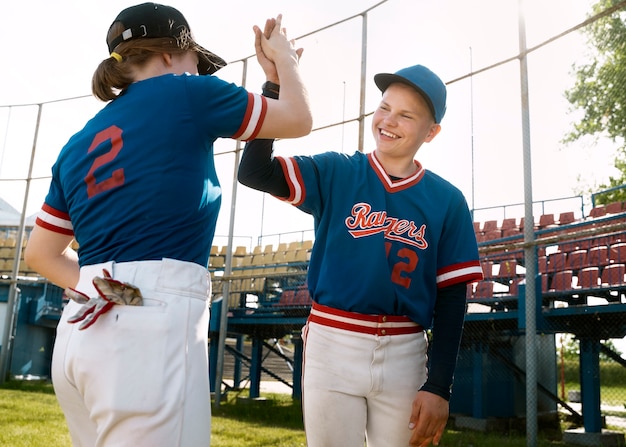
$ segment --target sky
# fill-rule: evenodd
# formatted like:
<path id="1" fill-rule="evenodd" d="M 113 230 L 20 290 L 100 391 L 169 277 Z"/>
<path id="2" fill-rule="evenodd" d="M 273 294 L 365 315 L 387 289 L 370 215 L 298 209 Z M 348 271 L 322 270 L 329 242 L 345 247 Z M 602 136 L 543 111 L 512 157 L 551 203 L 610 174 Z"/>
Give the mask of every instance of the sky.
<path id="1" fill-rule="evenodd" d="M 520 47 L 519 0 L 434 1 L 420 0 L 232 0 L 222 2 L 180 0 L 170 3 L 186 16 L 197 41 L 230 62 L 216 75 L 259 92 L 263 77 L 252 57 L 244 82 L 242 60 L 253 54 L 253 24 L 262 25 L 266 18 L 282 13 L 289 34 L 304 50 L 300 68 L 311 98 L 315 129 L 355 117 L 359 114 L 362 18 L 353 18 L 319 33 L 312 32 L 352 17 L 372 8 L 367 17 L 365 113 L 372 113 L 381 96 L 371 80 L 376 72 L 392 72 L 418 62 L 433 69 L 448 85 L 448 111 L 437 139 L 421 148 L 417 157 L 425 167 L 443 176 L 461 189 L 473 209 L 522 203 L 530 187 L 534 201 L 575 195 L 578 188 L 604 181 L 611 170 L 611 146 L 590 142 L 566 149 L 559 143 L 576 115 L 569 112 L 562 92 L 572 85 L 571 65 L 585 54 L 580 34 L 572 34 L 529 56 L 532 186 L 524 184 L 519 62 L 514 61 L 470 78 L 454 81 L 470 73 L 517 55 Z M 25 0 L 5 4 L 0 37 L 4 69 L 0 71 L 0 181 L 0 196 L 20 211 L 23 206 L 24 182 L 7 180 L 27 177 L 37 120 L 37 107 L 22 105 L 43 103 L 32 173 L 37 180 L 29 184 L 30 199 L 25 206 L 27 216 L 36 213 L 45 197 L 51 166 L 62 146 L 104 104 L 90 97 L 90 78 L 97 64 L 108 55 L 105 40 L 106 30 L 120 10 L 134 3 L 126 1 Z M 313 228 L 310 217 L 272 198 L 233 183 L 234 155 L 216 156 L 224 198 L 215 242 L 224 246 L 229 231 L 241 238 L 235 243 L 255 244 L 259 236 Z M 524 0 L 526 46 L 530 48 L 584 21 L 592 0 Z M 331 150 L 353 153 L 358 146 L 358 126 L 353 122 L 317 132 L 300 139 L 276 143 L 279 155 L 308 154 Z M 369 119 L 365 119 L 364 152 L 373 150 Z M 229 140 L 216 142 L 216 152 L 232 152 L 237 145 Z M 565 205 L 567 211 L 580 206 L 576 200 Z M 485 211 L 476 220 L 491 218 Z M 560 212 L 554 207 L 545 211 Z"/>

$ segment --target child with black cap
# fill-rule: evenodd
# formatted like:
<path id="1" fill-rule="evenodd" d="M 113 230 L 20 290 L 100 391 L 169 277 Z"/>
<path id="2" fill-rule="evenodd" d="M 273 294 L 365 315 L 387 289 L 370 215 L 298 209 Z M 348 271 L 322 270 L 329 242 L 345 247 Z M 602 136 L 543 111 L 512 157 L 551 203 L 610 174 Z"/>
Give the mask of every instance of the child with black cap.
<path id="1" fill-rule="evenodd" d="M 466 284 L 483 278 L 472 219 L 464 196 L 455 186 L 422 166 L 414 157 L 422 144 L 430 142 L 438 135 L 446 108 L 446 87 L 437 75 L 420 64 L 391 73 L 378 74 L 373 79 L 384 95 L 371 120 L 375 146 L 371 153 L 356 152 L 351 156 L 333 151 L 310 156 L 274 157 L 272 140 L 255 139 L 246 145 L 237 176 L 242 184 L 264 191 L 314 216 L 315 239 L 308 269 L 307 285 L 314 303 L 303 333 L 304 347 L 302 389 L 303 413 L 308 447 L 373 447 L 438 445 L 449 415 L 449 400 L 465 314 Z M 277 85 L 283 81 L 270 62 L 262 64 L 268 80 Z M 432 345 L 427 356 L 428 342 L 425 330 L 432 328 Z M 264 95 L 276 95 L 266 88 Z"/>
<path id="2" fill-rule="evenodd" d="M 257 137 L 298 137 L 310 132 L 312 122 L 307 96 L 298 71 L 299 52 L 285 35 L 280 16 L 267 21 L 263 30 L 254 26 L 256 51 L 273 61 L 284 85 L 279 99 L 269 99 L 210 75 L 225 65 L 224 60 L 196 43 L 184 15 L 170 6 L 146 3 L 124 9 L 111 24 L 106 40 L 110 55 L 96 69 L 92 84 L 94 95 L 108 103 L 62 149 L 52 169 L 51 185 L 24 254 L 30 266 L 66 291 L 67 303 L 57 329 L 52 365 L 54 389 L 67 421 L 73 446 L 104 446 L 197 447 L 210 445 L 211 422 L 207 343 L 209 315 L 210 280 L 207 266 L 221 200 L 221 191 L 213 159 L 213 143 L 218 137 L 245 140 Z M 71 248 L 74 238 L 79 243 L 78 253 Z"/>

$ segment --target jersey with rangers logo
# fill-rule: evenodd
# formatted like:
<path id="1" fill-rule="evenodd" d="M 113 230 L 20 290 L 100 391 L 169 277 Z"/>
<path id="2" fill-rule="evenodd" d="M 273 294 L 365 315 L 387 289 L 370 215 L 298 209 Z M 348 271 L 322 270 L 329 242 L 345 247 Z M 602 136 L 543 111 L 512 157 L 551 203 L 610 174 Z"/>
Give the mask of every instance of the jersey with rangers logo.
<path id="1" fill-rule="evenodd" d="M 159 260 L 165 258 L 194 262 L 206 267 L 221 201 L 221 190 L 214 164 L 213 143 L 219 137 L 247 140 L 255 137 L 262 125 L 266 108 L 266 98 L 213 76 L 163 75 L 134 83 L 119 97 L 109 103 L 75 135 L 65 145 L 52 169 L 52 183 L 36 224 L 53 231 L 74 236 L 79 244 L 79 262 L 81 266 L 111 261 Z"/>
<path id="2" fill-rule="evenodd" d="M 311 156 L 276 157 L 282 165 L 290 190 L 290 197 L 282 199 L 313 215 L 315 227 L 315 242 L 309 267 L 308 280 L 313 299 L 320 304 L 343 310 L 369 314 L 405 315 L 421 325 L 430 326 L 438 288 L 479 280 L 482 276 L 472 219 L 465 198 L 457 188 L 439 176 L 425 169 L 416 160 L 417 172 L 411 177 L 395 180 L 387 175 L 373 153 L 365 154 L 358 152 L 351 156 L 334 152 Z"/>

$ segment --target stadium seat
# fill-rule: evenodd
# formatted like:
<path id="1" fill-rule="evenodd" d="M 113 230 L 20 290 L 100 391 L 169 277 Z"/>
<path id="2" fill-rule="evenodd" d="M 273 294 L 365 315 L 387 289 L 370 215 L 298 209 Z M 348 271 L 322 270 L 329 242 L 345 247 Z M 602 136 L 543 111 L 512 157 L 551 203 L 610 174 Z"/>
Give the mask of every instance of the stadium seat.
<path id="1" fill-rule="evenodd" d="M 252 256 L 252 262 L 251 264 L 256 266 L 265 265 L 267 262 L 265 254 L 261 253 Z"/>
<path id="2" fill-rule="evenodd" d="M 290 289 L 288 290 L 284 290 L 282 293 L 280 298 L 278 302 L 278 306 L 293 306 L 294 304 L 296 294 L 295 290 Z"/>
<path id="3" fill-rule="evenodd" d="M 494 276 L 493 273 L 493 268 L 494 264 L 493 261 L 482 261 L 481 264 L 484 278 L 491 278 Z"/>
<path id="4" fill-rule="evenodd" d="M 304 306 L 313 304 L 312 303 L 312 299 L 307 288 L 303 286 L 297 290 L 294 300 L 294 305 Z"/>
<path id="5" fill-rule="evenodd" d="M 587 266 L 588 264 L 587 262 L 588 250 L 583 249 L 579 249 L 567 253 L 566 264 L 567 269 L 576 271 L 581 269 Z"/>
<path id="6" fill-rule="evenodd" d="M 222 256 L 215 255 L 209 257 L 209 267 L 216 268 L 223 268 L 224 266 L 224 257 Z"/>
<path id="7" fill-rule="evenodd" d="M 287 251 L 292 251 L 300 249 L 302 244 L 301 241 L 293 241 L 289 243 L 287 247 Z"/>
<path id="8" fill-rule="evenodd" d="M 607 214 L 606 207 L 603 205 L 598 205 L 594 207 L 593 207 L 589 213 L 589 217 L 595 218 L 603 216 Z"/>
<path id="9" fill-rule="evenodd" d="M 514 278 L 517 274 L 517 261 L 514 259 L 510 259 L 508 260 L 503 260 L 499 265 L 497 276 L 499 278 L 506 278 L 510 279 Z"/>
<path id="10" fill-rule="evenodd" d="M 496 228 L 496 229 L 491 230 L 484 232 L 484 239 L 485 241 L 489 241 L 499 239 L 502 237 L 502 230 Z"/>
<path id="11" fill-rule="evenodd" d="M 572 270 L 562 270 L 555 273 L 552 279 L 549 290 L 554 291 L 567 291 L 572 290 L 573 272 Z"/>
<path id="12" fill-rule="evenodd" d="M 608 246 L 601 245 L 599 246 L 590 247 L 588 252 L 587 261 L 588 266 L 592 266 L 603 267 L 610 263 L 608 252 L 609 254 Z"/>
<path id="13" fill-rule="evenodd" d="M 490 281 L 480 281 L 476 284 L 476 288 L 473 295 L 475 299 L 485 298 L 489 298 L 493 297 L 494 287 L 494 282 Z"/>
<path id="14" fill-rule="evenodd" d="M 601 281 L 603 285 L 621 285 L 625 284 L 624 277 L 626 273 L 626 264 L 612 264 L 607 266 L 602 270 Z"/>
<path id="15" fill-rule="evenodd" d="M 244 256 L 248 254 L 247 249 L 245 246 L 237 246 L 233 254 L 235 256 Z"/>
<path id="16" fill-rule="evenodd" d="M 622 263 L 626 264 L 626 241 L 621 243 L 617 243 L 610 246 L 609 251 L 609 262 L 614 263 Z"/>
<path id="17" fill-rule="evenodd" d="M 555 223 L 554 214 L 542 214 L 539 219 L 538 226 L 538 228 L 542 229 L 551 226 L 555 225 Z"/>
<path id="18" fill-rule="evenodd" d="M 570 211 L 568 212 L 564 212 L 560 213 L 559 217 L 559 221 L 558 224 L 560 225 L 564 225 L 572 223 L 576 221 L 575 217 L 574 212 Z"/>
<path id="19" fill-rule="evenodd" d="M 619 201 L 620 202 L 613 202 L 605 206 L 607 215 L 608 214 L 614 214 L 621 213 L 623 210 L 623 202 Z"/>
<path id="20" fill-rule="evenodd" d="M 488 220 L 483 223 L 482 230 L 483 233 L 487 233 L 491 231 L 496 230 L 498 229 L 498 225 L 496 220 Z"/>
<path id="21" fill-rule="evenodd" d="M 501 230 L 506 231 L 504 230 L 518 229 L 517 223 L 516 222 L 516 218 L 504 218 L 500 227 Z"/>
<path id="22" fill-rule="evenodd" d="M 563 252 L 555 252 L 547 255 L 547 271 L 553 273 L 559 271 L 564 270 L 566 265 L 566 260 L 567 254 Z"/>
<path id="23" fill-rule="evenodd" d="M 516 227 L 512 228 L 509 228 L 502 230 L 502 237 L 510 237 L 520 235 L 522 234 L 522 230 Z"/>
<path id="24" fill-rule="evenodd" d="M 577 283 L 578 287 L 585 289 L 593 288 L 598 286 L 599 276 L 599 267 L 587 267 L 578 271 Z"/>

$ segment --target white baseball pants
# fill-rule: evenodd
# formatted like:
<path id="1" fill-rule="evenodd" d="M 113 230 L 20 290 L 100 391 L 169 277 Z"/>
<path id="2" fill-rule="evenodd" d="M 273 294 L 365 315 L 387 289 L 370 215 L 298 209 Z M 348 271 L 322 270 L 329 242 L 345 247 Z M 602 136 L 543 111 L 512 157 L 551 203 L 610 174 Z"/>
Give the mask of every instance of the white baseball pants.
<path id="1" fill-rule="evenodd" d="M 81 268 L 79 285 L 75 289 L 90 296 L 97 296 L 91 280 L 95 276 L 102 276 L 102 269 L 106 268 L 116 280 L 130 283 L 140 288 L 144 301 L 144 306 L 115 306 L 84 331 L 78 330 L 79 324 L 68 324 L 66 320 L 78 311 L 80 305 L 72 301 L 67 304 L 58 326 L 52 362 L 52 376 L 54 388 L 68 425 L 73 445 L 77 447 L 202 447 L 210 445 L 211 411 L 208 366 L 208 337 L 210 282 L 208 270 L 196 264 L 168 259 L 149 261 L 99 264 Z"/>
<path id="2" fill-rule="evenodd" d="M 369 447 L 408 447 L 412 431 L 408 427 L 413 401 L 418 390 L 427 378 L 427 340 L 424 332 L 393 335 L 382 335 L 385 325 L 380 325 L 374 334 L 342 329 L 362 324 L 357 320 L 351 319 L 347 313 L 341 311 L 339 316 L 333 320 L 315 318 L 323 324 L 309 320 L 303 330 L 304 349 L 303 374 L 303 414 L 308 447 L 363 447 L 365 443 Z"/>

